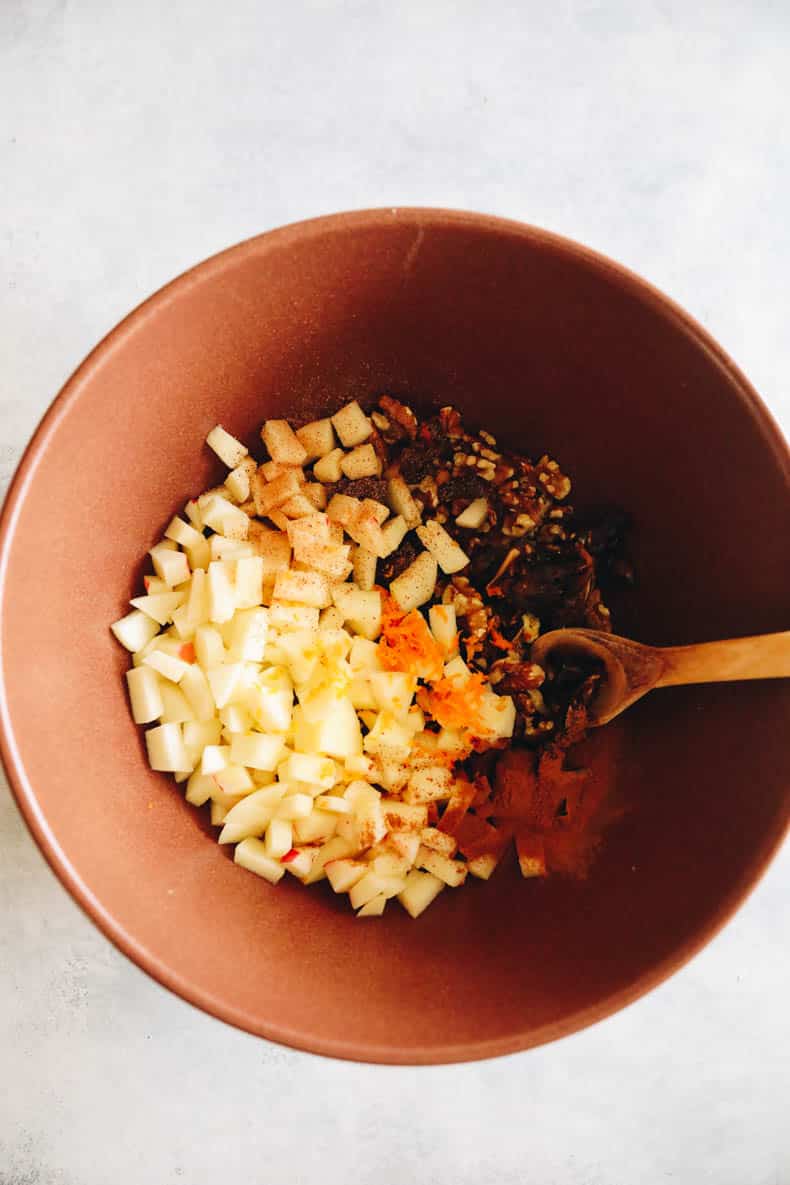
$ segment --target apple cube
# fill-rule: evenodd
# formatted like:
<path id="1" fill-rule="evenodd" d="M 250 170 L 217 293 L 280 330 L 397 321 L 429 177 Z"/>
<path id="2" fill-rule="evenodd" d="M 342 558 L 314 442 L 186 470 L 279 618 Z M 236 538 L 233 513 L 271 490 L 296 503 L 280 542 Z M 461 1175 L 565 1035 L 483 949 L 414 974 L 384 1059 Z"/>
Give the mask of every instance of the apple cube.
<path id="1" fill-rule="evenodd" d="M 446 574 L 451 574 L 459 571 L 468 565 L 470 559 L 463 550 L 448 533 L 441 524 L 434 520 L 430 520 L 423 525 L 416 528 L 416 532 L 428 552 L 432 554 L 442 571 Z"/>
<path id="2" fill-rule="evenodd" d="M 289 520 L 307 516 L 314 514 L 316 508 L 314 502 L 301 491 L 287 500 L 278 507 L 279 512 L 287 517 Z"/>
<path id="3" fill-rule="evenodd" d="M 160 693 L 162 698 L 163 708 L 159 718 L 162 723 L 175 723 L 179 724 L 196 719 L 195 715 L 189 703 L 178 687 L 168 681 L 162 680 L 160 684 Z M 191 767 L 182 765 L 181 770 Z"/>
<path id="4" fill-rule="evenodd" d="M 255 554 L 253 546 L 246 541 L 229 538 L 220 534 L 213 534 L 207 542 L 209 549 L 209 561 L 222 560 L 234 562 L 246 556 L 250 556 Z"/>
<path id="5" fill-rule="evenodd" d="M 258 607 L 238 610 L 231 621 L 228 650 L 230 658 L 237 661 L 259 662 L 263 661 L 269 629 L 269 614 L 268 609 Z"/>
<path id="6" fill-rule="evenodd" d="M 279 819 L 296 820 L 308 818 L 313 810 L 313 799 L 310 794 L 298 792 L 288 794 L 282 799 L 277 808 L 276 814 Z"/>
<path id="7" fill-rule="evenodd" d="M 242 663 L 226 663 L 221 666 L 209 668 L 205 673 L 217 708 L 222 708 L 233 699 L 242 681 L 244 673 L 244 667 Z"/>
<path id="8" fill-rule="evenodd" d="M 299 493 L 301 483 L 299 475 L 302 471 L 290 469 L 267 483 L 259 470 L 251 481 L 251 490 L 255 504 L 257 514 L 264 517 Z"/>
<path id="9" fill-rule="evenodd" d="M 187 782 L 186 793 L 186 801 L 197 807 L 203 806 L 210 798 L 214 785 L 213 778 L 196 770 L 190 776 Z"/>
<path id="10" fill-rule="evenodd" d="M 234 469 L 248 454 L 247 448 L 218 424 L 208 434 L 206 442 L 210 447 L 229 469 Z"/>
<path id="11" fill-rule="evenodd" d="M 212 775 L 218 787 L 223 793 L 231 795 L 246 795 L 254 789 L 254 784 L 248 771 L 242 766 L 230 764 L 223 769 Z"/>
<path id="12" fill-rule="evenodd" d="M 353 885 L 349 891 L 350 903 L 354 909 L 359 909 L 376 896 L 383 892 L 388 883 L 388 878 L 380 877 L 370 869 L 362 878 Z M 401 883 L 401 888 L 395 891 L 401 891 L 405 886 L 405 878 L 397 878 Z"/>
<path id="13" fill-rule="evenodd" d="M 143 666 L 129 669 L 126 673 L 132 716 L 135 723 L 140 724 L 149 723 L 159 718 L 164 709 L 160 689 L 159 679 L 155 671 L 149 667 Z"/>
<path id="14" fill-rule="evenodd" d="M 249 518 L 243 511 L 222 495 L 214 494 L 202 507 L 202 514 L 205 525 L 220 534 L 234 540 L 243 540 L 247 538 L 249 527 Z"/>
<path id="15" fill-rule="evenodd" d="M 440 604 L 429 607 L 429 622 L 431 630 L 436 641 L 448 658 L 458 653 L 458 633 L 455 607 L 451 604 Z"/>
<path id="16" fill-rule="evenodd" d="M 390 507 L 395 515 L 402 516 L 406 523 L 409 530 L 421 522 L 421 509 L 413 497 L 407 484 L 400 475 L 396 475 L 388 480 L 388 498 Z"/>
<path id="17" fill-rule="evenodd" d="M 382 803 L 386 827 L 392 832 L 401 831 L 413 832 L 420 834 L 427 825 L 428 815 L 427 806 L 420 804 L 411 804 L 388 798 L 383 798 Z"/>
<path id="18" fill-rule="evenodd" d="M 455 519 L 456 525 L 463 528 L 476 530 L 480 528 L 487 519 L 489 505 L 485 496 L 472 501 Z"/>
<path id="19" fill-rule="evenodd" d="M 409 529 L 403 516 L 399 515 L 386 522 L 381 528 L 381 533 L 383 538 L 385 549 L 385 556 L 388 556 L 397 550 L 403 540 Z"/>
<path id="20" fill-rule="evenodd" d="M 251 837 L 242 840 L 236 847 L 234 853 L 234 861 L 242 867 L 258 875 L 273 884 L 277 884 L 285 874 L 286 868 L 278 861 L 273 859 L 267 854 L 264 843 L 256 838 Z"/>
<path id="21" fill-rule="evenodd" d="M 332 602 L 328 579 L 323 574 L 316 572 L 287 571 L 278 573 L 274 584 L 274 597 L 320 609 L 329 606 Z"/>
<path id="22" fill-rule="evenodd" d="M 514 701 L 510 696 L 502 695 L 497 695 L 487 687 L 481 705 L 479 714 L 480 728 L 481 735 L 492 736 L 498 739 L 506 739 L 512 736 L 516 720 L 516 711 Z"/>
<path id="23" fill-rule="evenodd" d="M 421 804 L 449 799 L 453 786 L 452 772 L 444 766 L 431 766 L 417 771 L 410 776 L 408 785 L 403 797 L 407 803 L 416 804 Z"/>
<path id="24" fill-rule="evenodd" d="M 226 477 L 225 485 L 229 493 L 237 504 L 245 504 L 251 497 L 251 480 L 257 469 L 256 463 L 248 456 L 239 466 L 234 468 Z"/>
<path id="25" fill-rule="evenodd" d="M 224 663 L 226 655 L 221 633 L 213 626 L 205 625 L 197 628 L 194 643 L 197 661 L 204 670 L 218 666 Z"/>
<path id="26" fill-rule="evenodd" d="M 343 446 L 347 448 L 352 448 L 365 442 L 371 435 L 373 430 L 371 422 L 362 410 L 357 401 L 352 401 L 331 417 L 331 421 Z"/>
<path id="27" fill-rule="evenodd" d="M 299 466 L 303 465 L 308 456 L 307 451 L 294 432 L 287 420 L 276 420 L 272 419 L 265 422 L 261 431 L 261 437 L 273 461 L 278 464 Z"/>
<path id="28" fill-rule="evenodd" d="M 293 821 L 294 839 L 300 843 L 311 843 L 327 841 L 335 835 L 338 818 L 336 814 L 314 808 L 309 816 Z"/>
<path id="29" fill-rule="evenodd" d="M 326 456 L 335 448 L 335 438 L 331 420 L 326 418 L 311 422 L 296 430 L 296 435 L 306 454 L 306 461 L 309 462 Z"/>
<path id="30" fill-rule="evenodd" d="M 290 821 L 275 816 L 268 825 L 264 840 L 267 853 L 274 859 L 280 859 L 292 849 L 292 827 Z"/>
<path id="31" fill-rule="evenodd" d="M 177 516 L 171 520 L 165 532 L 165 538 L 172 540 L 186 549 L 204 544 L 205 540 L 201 531 Z M 147 592 L 153 592 L 153 589 L 147 588 Z"/>
<path id="32" fill-rule="evenodd" d="M 254 769 L 269 771 L 275 770 L 282 759 L 285 749 L 285 744 L 282 736 L 259 733 L 234 733 L 231 740 L 230 751 L 231 759 L 234 763 Z"/>
<path id="33" fill-rule="evenodd" d="M 387 549 L 383 533 L 376 514 L 371 507 L 363 505 L 357 515 L 350 521 L 343 524 L 348 535 L 357 543 L 381 559 L 386 554 Z"/>
<path id="34" fill-rule="evenodd" d="M 330 860 L 325 865 L 326 876 L 332 888 L 335 893 L 346 893 L 370 871 L 367 864 L 347 858 Z"/>
<path id="35" fill-rule="evenodd" d="M 326 789 L 331 789 L 336 782 L 336 770 L 335 763 L 331 759 L 313 754 L 297 753 L 291 753 L 278 769 L 278 775 L 281 780 L 289 780 L 303 782 Z"/>
<path id="36" fill-rule="evenodd" d="M 428 551 L 421 553 L 402 573 L 391 582 L 389 590 L 401 609 L 406 612 L 418 607 L 431 599 L 434 593 L 438 576 L 438 563 Z"/>
<path id="37" fill-rule="evenodd" d="M 266 790 L 257 790 L 245 796 L 231 806 L 223 821 L 224 827 L 218 838 L 219 843 L 236 843 L 250 836 L 261 836 L 270 824 L 275 809 L 266 796 Z"/>
<path id="38" fill-rule="evenodd" d="M 180 681 L 180 688 L 198 722 L 212 721 L 215 713 L 215 702 L 206 675 L 200 666 L 196 664 L 189 664 Z"/>
<path id="39" fill-rule="evenodd" d="M 351 845 L 340 837 L 336 836 L 323 844 L 309 874 L 305 879 L 305 884 L 311 884 L 322 879 L 326 876 L 325 869 L 326 864 L 333 860 L 342 859 L 351 855 L 352 851 Z"/>
<path id="40" fill-rule="evenodd" d="M 521 831 L 516 833 L 516 848 L 521 874 L 523 878 L 544 877 L 548 874 L 545 855 L 545 844 L 542 837 L 525 831 Z"/>
<path id="41" fill-rule="evenodd" d="M 437 877 L 450 887 L 457 887 L 463 884 L 467 876 L 467 867 L 465 862 L 455 860 L 431 848 L 421 846 L 417 855 L 417 863 L 421 868 Z"/>
<path id="42" fill-rule="evenodd" d="M 300 486 L 304 481 L 304 474 L 301 466 L 287 465 L 272 460 L 262 463 L 258 468 L 258 470 L 266 482 L 273 482 L 278 478 L 289 473 L 295 475 L 298 479 Z"/>
<path id="43" fill-rule="evenodd" d="M 420 834 L 416 831 L 391 831 L 388 836 L 386 843 L 396 855 L 403 859 L 410 867 L 415 863 L 420 845 Z"/>
<path id="44" fill-rule="evenodd" d="M 431 873 L 419 871 L 415 869 L 407 874 L 405 887 L 398 895 L 398 900 L 412 918 L 417 918 L 433 901 L 446 885 L 442 880 Z"/>
<path id="45" fill-rule="evenodd" d="M 353 564 L 353 579 L 360 589 L 368 591 L 372 590 L 376 582 L 376 575 L 377 557 L 364 547 L 358 546 L 354 549 Z"/>
<path id="46" fill-rule="evenodd" d="M 348 627 L 365 638 L 372 641 L 380 635 L 382 624 L 382 604 L 381 593 L 377 590 L 366 591 L 349 584 L 340 584 L 332 587 L 332 595 L 338 608 L 343 615 Z"/>
<path id="47" fill-rule="evenodd" d="M 342 613 L 333 605 L 322 610 L 320 614 L 319 623 L 319 629 L 322 631 L 334 631 L 342 627 L 344 619 Z"/>
<path id="48" fill-rule="evenodd" d="M 326 513 L 330 521 L 337 523 L 346 528 L 354 521 L 361 512 L 362 506 L 360 500 L 354 497 L 337 492 L 328 503 Z"/>
<path id="49" fill-rule="evenodd" d="M 232 570 L 227 561 L 214 561 L 209 564 L 207 575 L 207 590 L 209 618 L 211 622 L 220 623 L 230 620 L 236 608 L 235 591 Z"/>
<path id="50" fill-rule="evenodd" d="M 318 848 L 307 847 L 294 848 L 281 859 L 281 864 L 297 879 L 304 882 L 311 870 L 318 856 Z"/>
<path id="51" fill-rule="evenodd" d="M 317 752 L 342 760 L 362 753 L 362 736 L 358 717 L 354 708 L 347 696 L 331 696 L 326 699 L 324 709 L 316 723 Z"/>
<path id="52" fill-rule="evenodd" d="M 189 759 L 183 740 L 181 725 L 175 722 L 167 722 L 146 731 L 145 737 L 148 759 L 151 769 L 166 772 L 179 772 L 190 768 Z"/>
<path id="53" fill-rule="evenodd" d="M 413 734 L 406 724 L 387 713 L 381 712 L 370 730 L 364 739 L 364 751 L 383 760 L 402 762 L 407 761 L 411 755 Z"/>
<path id="54" fill-rule="evenodd" d="M 186 555 L 182 552 L 177 550 L 175 544 L 170 545 L 170 540 L 158 544 L 149 551 L 156 574 L 171 588 L 184 583 L 189 580 L 190 572 Z"/>
<path id="55" fill-rule="evenodd" d="M 252 713 L 258 725 L 267 732 L 286 733 L 290 727 L 293 708 L 293 687 L 286 670 L 281 667 L 274 667 L 262 672 L 256 684 L 245 698 L 245 704 Z"/>
<path id="56" fill-rule="evenodd" d="M 149 667 L 169 681 L 175 683 L 179 683 L 183 676 L 189 668 L 189 664 L 175 656 L 158 649 L 154 649 L 144 658 L 142 667 Z"/>
<path id="57" fill-rule="evenodd" d="M 206 745 L 202 754 L 200 772 L 205 775 L 213 775 L 226 768 L 230 761 L 231 751 L 229 746 L 221 745 Z"/>
<path id="58" fill-rule="evenodd" d="M 314 508 L 320 511 L 325 510 L 328 500 L 327 492 L 325 486 L 319 482 L 307 482 L 302 488 L 302 495 L 311 502 Z"/>
<path id="59" fill-rule="evenodd" d="M 408 711 L 416 690 L 417 680 L 413 675 L 395 671 L 379 671 L 368 674 L 374 698 L 376 702 L 374 706 L 397 717 L 405 715 Z"/>
<path id="60" fill-rule="evenodd" d="M 129 651 L 134 653 L 143 649 L 158 633 L 158 624 L 151 618 L 139 610 L 134 610 L 111 625 L 111 631 L 118 641 Z"/>
<path id="61" fill-rule="evenodd" d="M 468 873 L 479 879 L 488 880 L 496 868 L 501 858 L 501 854 L 487 853 L 475 857 L 467 861 Z"/>
<path id="62" fill-rule="evenodd" d="M 387 897 L 384 893 L 380 893 L 366 902 L 362 908 L 358 910 L 356 915 L 358 918 L 369 917 L 378 917 L 383 915 L 386 905 Z"/>
<path id="63" fill-rule="evenodd" d="M 454 856 L 457 850 L 457 842 L 454 837 L 434 827 L 425 827 L 420 834 L 420 838 L 422 846 L 433 850 L 439 852 L 448 857 Z"/>
<path id="64" fill-rule="evenodd" d="M 263 597 L 264 563 L 262 557 L 258 556 L 239 558 L 236 564 L 234 587 L 236 607 L 240 609 L 254 608 L 261 605 Z"/>
<path id="65" fill-rule="evenodd" d="M 319 794 L 314 800 L 315 808 L 339 815 L 349 813 L 351 808 L 346 799 L 335 795 L 329 795 Z"/>
<path id="66" fill-rule="evenodd" d="M 313 473 L 316 479 L 322 483 L 333 484 L 339 481 L 342 476 L 341 464 L 345 454 L 341 448 L 334 448 L 327 454 L 317 461 L 313 467 Z"/>
<path id="67" fill-rule="evenodd" d="M 351 480 L 355 480 L 371 476 L 379 476 L 381 472 L 381 463 L 372 445 L 368 443 L 359 445 L 351 449 L 344 457 L 341 462 L 341 469 L 344 475 Z"/>

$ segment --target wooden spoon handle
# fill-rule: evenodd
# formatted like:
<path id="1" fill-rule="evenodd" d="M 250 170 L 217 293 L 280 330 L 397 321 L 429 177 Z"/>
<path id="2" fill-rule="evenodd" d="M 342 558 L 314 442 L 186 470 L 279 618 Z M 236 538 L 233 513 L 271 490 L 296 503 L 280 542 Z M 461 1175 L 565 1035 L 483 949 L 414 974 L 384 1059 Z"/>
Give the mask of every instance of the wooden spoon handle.
<path id="1" fill-rule="evenodd" d="M 666 666 L 655 686 L 668 686 L 686 684 L 768 678 L 790 677 L 790 631 L 773 634 L 725 640 L 688 646 L 664 648 L 659 652 L 666 661 Z"/>

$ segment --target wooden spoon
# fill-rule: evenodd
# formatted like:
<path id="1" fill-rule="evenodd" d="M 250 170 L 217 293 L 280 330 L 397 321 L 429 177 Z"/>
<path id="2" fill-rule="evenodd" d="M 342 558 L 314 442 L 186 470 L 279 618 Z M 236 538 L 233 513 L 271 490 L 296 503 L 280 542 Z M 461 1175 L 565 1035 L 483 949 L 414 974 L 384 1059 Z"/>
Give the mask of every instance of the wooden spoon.
<path id="1" fill-rule="evenodd" d="M 532 646 L 531 660 L 544 667 L 549 655 L 560 659 L 563 654 L 587 657 L 602 662 L 605 675 L 589 709 L 588 721 L 592 725 L 604 725 L 654 688 L 686 684 L 790 677 L 790 631 L 766 635 L 732 639 L 678 647 L 656 648 L 614 635 L 588 629 L 560 629 L 539 637 Z"/>

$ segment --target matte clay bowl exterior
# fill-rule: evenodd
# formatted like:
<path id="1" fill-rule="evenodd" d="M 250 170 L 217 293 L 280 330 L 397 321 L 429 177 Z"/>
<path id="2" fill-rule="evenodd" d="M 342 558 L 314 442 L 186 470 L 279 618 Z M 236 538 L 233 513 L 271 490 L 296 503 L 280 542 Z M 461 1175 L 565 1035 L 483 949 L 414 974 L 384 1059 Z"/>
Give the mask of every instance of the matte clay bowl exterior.
<path id="1" fill-rule="evenodd" d="M 633 275 L 586 249 L 533 228 L 477 215 L 427 210 L 386 210 L 335 216 L 277 230 L 211 259 L 161 291 L 113 331 L 70 380 L 38 430 L 12 486 L 3 515 L 0 581 L 3 756 L 28 826 L 64 884 L 110 938 L 160 982 L 221 1019 L 274 1040 L 324 1054 L 370 1061 L 424 1063 L 473 1059 L 519 1050 L 569 1033 L 618 1009 L 663 979 L 708 941 L 753 886 L 787 829 L 790 684 L 773 682 L 680 689 L 652 694 L 618 724 L 617 786 L 631 810 L 612 829 L 588 881 L 523 882 L 511 865 L 460 891 L 447 890 L 418 922 L 393 907 L 381 921 L 361 922 L 325 885 L 307 891 L 289 878 L 275 888 L 237 868 L 169 778 L 147 771 L 141 734 L 129 718 L 122 677 L 128 659 L 107 630 L 139 588 L 141 558 L 188 496 L 218 480 L 222 471 L 202 442 L 218 420 L 254 447 L 264 417 L 303 415 L 384 390 L 457 405 L 473 420 L 533 456 L 550 450 L 573 477 L 576 505 L 613 502 L 633 512 L 637 586 L 616 618 L 619 631 L 661 645 L 787 628 L 790 579 L 786 556 L 790 475 L 787 450 L 763 405 L 719 347 L 679 309 Z"/>

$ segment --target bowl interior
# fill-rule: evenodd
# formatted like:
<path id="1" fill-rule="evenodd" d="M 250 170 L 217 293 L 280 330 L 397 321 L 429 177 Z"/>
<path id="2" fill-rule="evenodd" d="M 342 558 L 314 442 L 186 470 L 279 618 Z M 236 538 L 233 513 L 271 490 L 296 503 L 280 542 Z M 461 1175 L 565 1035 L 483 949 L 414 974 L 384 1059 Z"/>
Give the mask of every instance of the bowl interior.
<path id="1" fill-rule="evenodd" d="M 759 874 L 788 822 L 786 734 L 790 728 L 790 688 L 777 682 L 657 692 L 626 715 L 606 743 L 619 749 L 612 776 L 629 810 L 613 828 L 588 881 L 521 882 L 512 866 L 458 893 L 449 889 L 418 923 L 394 909 L 379 923 L 359 923 L 325 886 L 309 891 L 286 881 L 275 889 L 236 868 L 168 778 L 147 772 L 139 733 L 129 720 L 122 678 L 127 660 L 106 629 L 138 591 L 141 557 L 186 498 L 221 477 L 202 440 L 216 421 L 253 445 L 264 417 L 304 415 L 385 390 L 427 404 L 455 403 L 474 422 L 531 455 L 550 450 L 573 477 L 576 505 L 614 502 L 633 512 L 637 586 L 615 613 L 617 630 L 653 643 L 677 643 L 785 628 L 790 579 L 782 543 L 788 531 L 788 461 L 775 428 L 732 365 L 676 308 L 612 264 L 561 240 L 514 224 L 445 212 L 386 211 L 320 220 L 261 237 L 200 266 L 137 311 L 83 364 L 42 427 L 7 503 L 0 586 L 5 761 L 28 821 L 62 879 L 117 943 L 160 980 L 207 1010 L 254 1032 L 320 1052 L 373 1060 L 432 1062 L 505 1052 L 559 1036 L 631 1000 L 683 960 L 717 928 Z"/>

